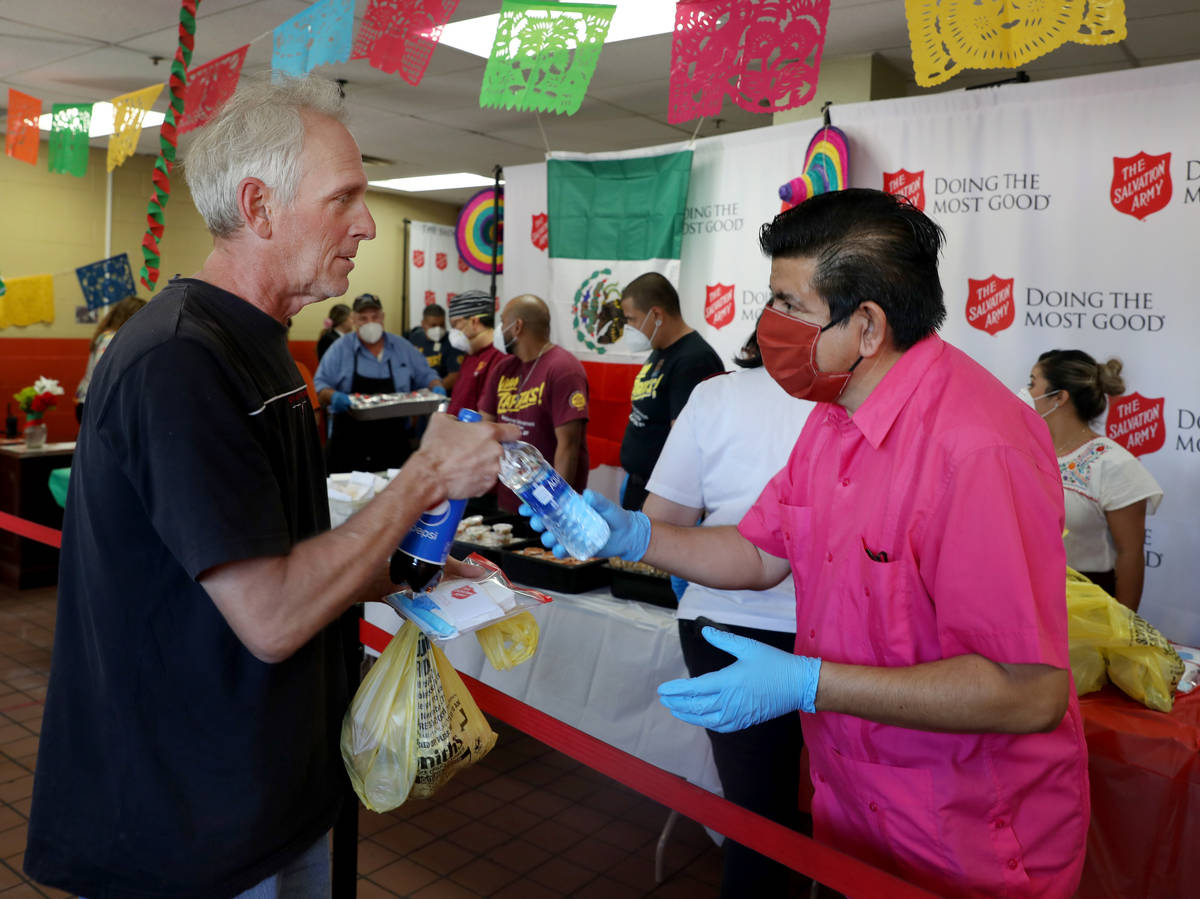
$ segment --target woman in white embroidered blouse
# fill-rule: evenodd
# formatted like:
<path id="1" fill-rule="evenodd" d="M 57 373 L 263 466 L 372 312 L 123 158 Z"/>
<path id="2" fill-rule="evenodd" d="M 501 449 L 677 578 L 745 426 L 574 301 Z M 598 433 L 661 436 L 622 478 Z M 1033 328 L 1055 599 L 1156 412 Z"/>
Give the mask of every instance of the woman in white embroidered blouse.
<path id="1" fill-rule="evenodd" d="M 1067 534 L 1065 541 L 1068 564 L 1091 579 L 1125 605 L 1136 611 L 1141 599 L 1144 574 L 1145 516 L 1155 512 L 1163 495 L 1161 487 L 1138 459 L 1121 445 L 1095 432 L 1090 426 L 1106 409 L 1107 397 L 1125 393 L 1121 362 L 1114 358 L 1100 365 L 1088 354 L 1078 350 L 1052 350 L 1042 354 L 1032 369 L 1029 384 L 1035 410 L 1045 419 L 1051 433 L 1063 480 Z"/>

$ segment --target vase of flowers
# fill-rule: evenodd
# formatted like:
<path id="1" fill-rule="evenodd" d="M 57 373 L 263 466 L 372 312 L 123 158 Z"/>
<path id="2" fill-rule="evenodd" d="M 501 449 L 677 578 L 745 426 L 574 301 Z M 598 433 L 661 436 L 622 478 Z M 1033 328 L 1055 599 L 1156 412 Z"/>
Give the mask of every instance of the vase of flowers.
<path id="1" fill-rule="evenodd" d="M 63 395 L 64 391 L 57 381 L 43 376 L 38 378 L 33 385 L 24 388 L 13 396 L 19 407 L 25 414 L 27 423 L 24 433 L 25 445 L 30 448 L 39 448 L 45 443 L 47 431 L 43 418 L 44 414 L 57 406 L 56 397 Z"/>

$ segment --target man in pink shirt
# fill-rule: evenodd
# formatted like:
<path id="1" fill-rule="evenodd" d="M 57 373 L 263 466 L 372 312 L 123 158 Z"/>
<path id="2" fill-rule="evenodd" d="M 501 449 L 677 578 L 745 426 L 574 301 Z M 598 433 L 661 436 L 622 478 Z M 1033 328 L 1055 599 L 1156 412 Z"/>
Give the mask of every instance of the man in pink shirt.
<path id="1" fill-rule="evenodd" d="M 639 559 L 719 589 L 761 589 L 778 583 L 791 568 L 798 596 L 795 654 L 707 627 L 703 636 L 737 660 L 721 671 L 660 685 L 660 699 L 680 719 L 720 731 L 736 730 L 798 708 L 811 758 L 814 836 L 944 896 L 1068 897 L 1079 883 L 1089 816 L 1086 750 L 1068 659 L 1061 488 L 1047 429 L 1025 405 L 971 359 L 935 335 L 946 314 L 936 266 L 942 231 L 913 205 L 877 191 L 851 190 L 817 196 L 782 214 L 762 230 L 761 245 L 772 258 L 771 303 L 758 332 L 766 369 L 791 395 L 818 401 L 790 457 L 737 528 L 681 528 L 649 520 L 587 493 L 614 533 L 600 554 Z"/>

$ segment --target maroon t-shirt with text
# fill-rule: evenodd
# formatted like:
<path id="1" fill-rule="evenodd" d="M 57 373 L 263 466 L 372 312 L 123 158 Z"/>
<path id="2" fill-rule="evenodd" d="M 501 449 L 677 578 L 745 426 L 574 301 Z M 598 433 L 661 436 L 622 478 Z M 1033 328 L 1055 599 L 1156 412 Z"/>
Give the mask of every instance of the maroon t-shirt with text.
<path id="1" fill-rule="evenodd" d="M 576 420 L 585 422 L 575 474 L 569 483 L 579 492 L 586 487 L 589 464 L 586 440 L 586 421 L 588 417 L 588 385 L 585 371 L 580 361 L 568 351 L 554 344 L 539 357 L 528 362 L 507 354 L 494 361 L 489 368 L 487 382 L 479 402 L 479 411 L 494 415 L 498 421 L 519 425 L 523 439 L 537 448 L 553 466 L 557 442 L 555 428 Z M 515 495 L 502 486 L 498 489 L 501 508 L 515 510 L 520 503 Z"/>
<path id="2" fill-rule="evenodd" d="M 459 370 L 459 376 L 454 385 L 451 396 L 451 401 L 447 410 L 450 415 L 457 415 L 463 408 L 480 411 L 480 404 L 491 365 L 496 359 L 503 358 L 504 354 L 495 348 L 491 343 L 477 353 L 468 354 L 462 361 Z"/>

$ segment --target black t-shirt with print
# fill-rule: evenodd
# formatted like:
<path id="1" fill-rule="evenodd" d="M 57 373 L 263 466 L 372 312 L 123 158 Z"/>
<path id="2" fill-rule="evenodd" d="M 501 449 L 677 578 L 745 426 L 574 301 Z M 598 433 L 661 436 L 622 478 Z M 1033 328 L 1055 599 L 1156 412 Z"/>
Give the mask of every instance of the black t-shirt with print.
<path id="1" fill-rule="evenodd" d="M 121 329 L 97 368 L 73 464 L 65 518 L 53 663 L 46 700 L 25 861 L 26 872 L 37 881 L 91 897 L 234 896 L 277 871 L 312 845 L 335 822 L 346 777 L 339 751 L 340 722 L 348 701 L 343 653 L 334 624 L 278 665 L 259 661 L 243 646 L 196 578 L 222 563 L 288 553 L 297 543 L 330 527 L 321 449 L 305 385 L 288 351 L 286 327 L 232 294 L 196 280 L 178 278 Z"/>
<path id="2" fill-rule="evenodd" d="M 404 337 L 419 350 L 427 362 L 437 373 L 440 378 L 444 378 L 451 373 L 459 371 L 463 360 L 467 356 L 450 345 L 448 338 L 444 336 L 435 343 L 428 338 L 423 328 L 415 327 Z"/>
<path id="3" fill-rule="evenodd" d="M 718 355 L 699 333 L 692 331 L 662 350 L 654 350 L 639 372 L 632 389 L 632 409 L 621 447 L 620 459 L 623 470 L 644 480 L 648 479 L 667 439 L 671 424 L 679 415 L 696 384 L 710 376 L 725 371 Z"/>

